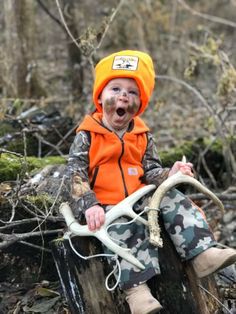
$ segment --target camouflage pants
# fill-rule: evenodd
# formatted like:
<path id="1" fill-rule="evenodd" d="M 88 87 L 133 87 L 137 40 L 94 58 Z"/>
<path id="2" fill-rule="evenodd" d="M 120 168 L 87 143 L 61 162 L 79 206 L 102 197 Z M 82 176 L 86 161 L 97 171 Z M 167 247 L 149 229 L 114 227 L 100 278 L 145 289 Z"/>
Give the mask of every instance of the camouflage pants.
<path id="1" fill-rule="evenodd" d="M 166 194 L 161 203 L 161 213 L 165 228 L 182 260 L 187 260 L 192 258 L 210 247 L 215 245 L 216 243 L 202 212 L 195 204 L 176 189 L 172 189 Z M 145 270 L 141 270 L 137 268 L 123 259 L 120 260 L 121 264 L 121 274 L 120 285 L 122 289 L 128 289 L 149 279 L 160 272 L 158 257 L 158 248 L 149 243 L 149 237 L 147 229 L 144 225 L 136 221 L 127 225 L 122 225 L 111 226 L 109 233 L 113 239 L 123 242 L 118 244 L 123 247 L 127 247 L 131 249 L 131 253 L 145 266 Z M 142 200 L 141 204 L 137 204 L 134 209 L 138 211 L 143 209 L 145 205 L 146 200 Z M 122 217 L 116 223 L 127 222 L 127 219 Z"/>

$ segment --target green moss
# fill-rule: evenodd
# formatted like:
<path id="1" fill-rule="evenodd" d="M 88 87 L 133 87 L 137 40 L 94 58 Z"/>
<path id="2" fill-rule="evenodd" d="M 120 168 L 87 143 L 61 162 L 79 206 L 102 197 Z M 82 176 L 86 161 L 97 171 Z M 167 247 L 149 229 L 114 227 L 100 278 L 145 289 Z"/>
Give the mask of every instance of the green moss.
<path id="1" fill-rule="evenodd" d="M 187 142 L 182 145 L 181 146 L 170 149 L 167 151 L 163 151 L 159 153 L 163 166 L 168 167 L 172 166 L 176 160 L 177 161 L 182 160 L 183 155 L 184 156 L 186 157 L 188 161 L 191 160 L 192 160 L 194 151 L 193 146 L 193 142 Z"/>
<path id="2" fill-rule="evenodd" d="M 35 170 L 37 170 L 43 168 L 48 165 L 65 164 L 66 161 L 65 158 L 64 158 L 60 156 L 51 156 L 49 157 L 40 158 L 34 157 L 27 157 L 28 166 L 30 171 Z"/>
<path id="3" fill-rule="evenodd" d="M 15 156 L 16 155 L 2 154 L 1 153 L 0 164 L 0 180 L 1 182 L 5 181 L 9 181 L 14 180 L 19 176 L 23 167 L 23 159 Z"/>
<path id="4" fill-rule="evenodd" d="M 45 157 L 44 158 L 30 157 L 25 158 L 16 156 L 17 155 L 3 153 L 0 157 L 0 182 L 9 181 L 13 181 L 17 179 L 18 178 L 23 178 L 27 172 L 29 174 L 33 172 L 43 168 L 48 165 L 65 164 L 65 158 L 59 156 Z"/>
<path id="5" fill-rule="evenodd" d="M 163 166 L 170 167 L 174 162 L 182 159 L 183 155 L 185 155 L 188 161 L 193 162 L 191 163 L 197 164 L 198 162 L 199 154 L 203 152 L 207 147 L 207 151 L 205 157 L 209 160 L 217 159 L 221 156 L 223 159 L 223 143 L 221 139 L 217 139 L 214 141 L 208 138 L 201 138 L 186 142 L 183 144 L 174 148 L 164 151 L 158 152 L 161 159 Z M 228 143 L 234 151 L 236 146 L 236 136 L 232 136 L 227 139 Z"/>
<path id="6" fill-rule="evenodd" d="M 39 193 L 39 194 L 32 196 L 34 195 L 30 195 L 26 196 L 26 199 L 31 203 L 32 203 L 38 208 L 44 210 L 42 209 L 48 208 L 52 205 L 55 200 L 55 199 L 48 194 L 46 193 Z"/>
<path id="7" fill-rule="evenodd" d="M 221 140 L 217 140 L 213 142 L 212 141 L 211 139 L 204 139 L 203 145 L 206 147 L 208 147 L 209 146 L 211 151 L 214 152 L 218 152 L 218 153 L 222 151 L 223 145 L 222 141 Z"/>

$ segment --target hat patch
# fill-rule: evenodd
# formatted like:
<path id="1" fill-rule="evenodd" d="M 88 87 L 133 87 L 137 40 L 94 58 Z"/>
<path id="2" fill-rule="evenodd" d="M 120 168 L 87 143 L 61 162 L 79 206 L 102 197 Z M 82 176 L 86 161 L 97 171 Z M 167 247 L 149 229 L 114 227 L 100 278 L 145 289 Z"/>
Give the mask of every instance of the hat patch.
<path id="1" fill-rule="evenodd" d="M 138 66 L 138 62 L 139 58 L 135 56 L 115 56 L 112 67 L 113 70 L 128 70 L 133 71 L 137 70 Z"/>

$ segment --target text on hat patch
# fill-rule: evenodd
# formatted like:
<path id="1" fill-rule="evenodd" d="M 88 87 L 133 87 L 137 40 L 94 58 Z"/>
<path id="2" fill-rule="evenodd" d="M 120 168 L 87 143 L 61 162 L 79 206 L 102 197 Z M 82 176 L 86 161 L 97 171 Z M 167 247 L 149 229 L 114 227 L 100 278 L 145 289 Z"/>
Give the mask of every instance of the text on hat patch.
<path id="1" fill-rule="evenodd" d="M 115 56 L 112 67 L 113 70 L 128 70 L 133 71 L 137 70 L 138 66 L 138 62 L 139 58 L 135 56 Z"/>

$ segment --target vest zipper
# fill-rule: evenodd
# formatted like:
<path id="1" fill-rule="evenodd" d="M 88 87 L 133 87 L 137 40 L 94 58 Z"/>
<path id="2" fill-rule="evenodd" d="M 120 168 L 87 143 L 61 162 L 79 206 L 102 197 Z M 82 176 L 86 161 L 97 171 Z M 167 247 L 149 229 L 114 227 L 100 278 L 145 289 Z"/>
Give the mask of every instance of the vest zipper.
<path id="1" fill-rule="evenodd" d="M 122 151 L 120 156 L 118 160 L 118 164 L 121 172 L 122 178 L 122 179 L 124 186 L 125 197 L 129 196 L 128 195 L 128 191 L 126 186 L 124 174 L 121 164 L 121 159 L 124 153 L 124 142 L 122 138 L 119 138 L 121 142 L 122 146 Z"/>
<path id="2" fill-rule="evenodd" d="M 90 187 L 92 190 L 95 184 L 96 179 L 98 174 L 99 167 L 98 166 L 96 167 L 95 168 L 92 179 L 90 185 Z"/>

